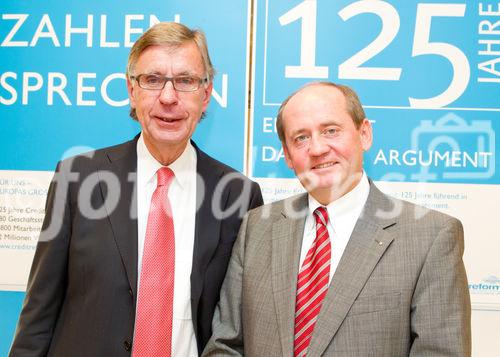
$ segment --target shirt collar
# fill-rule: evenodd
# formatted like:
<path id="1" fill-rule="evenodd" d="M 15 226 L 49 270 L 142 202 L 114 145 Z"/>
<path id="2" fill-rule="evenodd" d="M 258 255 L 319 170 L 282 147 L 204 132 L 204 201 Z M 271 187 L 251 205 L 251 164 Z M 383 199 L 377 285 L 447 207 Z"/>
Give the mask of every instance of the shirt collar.
<path id="1" fill-rule="evenodd" d="M 354 188 L 343 196 L 327 205 L 326 207 L 329 215 L 329 217 L 335 217 L 335 221 L 352 215 L 355 212 L 361 211 L 367 200 L 370 188 L 369 182 L 365 171 L 363 170 L 362 178 Z M 312 195 L 308 194 L 308 201 L 309 215 L 312 216 L 314 212 L 318 207 L 322 206 Z"/>
<path id="2" fill-rule="evenodd" d="M 196 151 L 189 140 L 182 154 L 172 163 L 168 166 L 173 172 L 175 176 L 174 182 L 177 182 L 183 189 L 188 183 L 189 177 L 189 173 L 196 169 Z M 156 182 L 156 173 L 163 165 L 154 158 L 145 145 L 142 132 L 137 143 L 137 152 L 138 158 L 141 162 L 142 169 L 146 182 Z"/>

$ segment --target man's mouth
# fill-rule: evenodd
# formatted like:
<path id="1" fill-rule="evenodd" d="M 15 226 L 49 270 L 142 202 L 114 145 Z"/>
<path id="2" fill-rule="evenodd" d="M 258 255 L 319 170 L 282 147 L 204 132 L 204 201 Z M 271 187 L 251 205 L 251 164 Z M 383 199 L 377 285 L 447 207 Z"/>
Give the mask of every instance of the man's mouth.
<path id="1" fill-rule="evenodd" d="M 173 118 L 159 117 L 155 117 L 161 121 L 169 123 L 176 121 L 181 120 L 181 118 Z"/>
<path id="2" fill-rule="evenodd" d="M 320 164 L 314 166 L 313 169 L 322 169 L 330 167 L 334 165 L 336 163 L 334 162 L 329 162 Z"/>

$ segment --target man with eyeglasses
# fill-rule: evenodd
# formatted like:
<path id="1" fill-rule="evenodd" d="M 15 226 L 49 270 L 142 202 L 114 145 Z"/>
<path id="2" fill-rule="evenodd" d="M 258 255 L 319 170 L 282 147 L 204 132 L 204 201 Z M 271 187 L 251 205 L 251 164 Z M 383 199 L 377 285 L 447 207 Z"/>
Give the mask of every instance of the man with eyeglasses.
<path id="1" fill-rule="evenodd" d="M 195 357 L 201 353 L 212 332 L 211 322 L 234 242 L 243 216 L 247 210 L 263 204 L 259 186 L 231 168 L 208 156 L 190 140 L 210 101 L 214 71 L 209 56 L 204 34 L 177 23 L 159 23 L 143 34 L 132 47 L 127 65 L 127 85 L 131 107 L 130 116 L 141 123 L 141 133 L 129 142 L 65 160 L 59 164 L 48 194 L 46 216 L 31 270 L 26 297 L 9 356 L 172 356 Z M 60 224 L 54 236 L 47 236 L 54 222 Z M 93 209 L 85 209 L 81 204 L 86 199 Z M 99 207 L 105 213 L 96 218 L 95 212 Z"/>

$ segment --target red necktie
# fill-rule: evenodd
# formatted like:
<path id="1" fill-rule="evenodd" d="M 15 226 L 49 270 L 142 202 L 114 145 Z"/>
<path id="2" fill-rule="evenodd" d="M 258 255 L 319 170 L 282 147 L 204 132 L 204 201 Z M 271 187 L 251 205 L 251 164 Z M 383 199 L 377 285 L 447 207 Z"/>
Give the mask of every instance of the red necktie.
<path id="1" fill-rule="evenodd" d="M 133 357 L 171 357 L 173 303 L 175 256 L 174 226 L 171 207 L 168 198 L 169 185 L 174 177 L 172 170 L 166 167 L 162 167 L 157 172 L 157 187 L 152 196 L 146 231 L 138 297 L 133 346 Z"/>
<path id="2" fill-rule="evenodd" d="M 316 223 L 316 237 L 304 260 L 298 276 L 295 317 L 294 342 L 294 357 L 301 357 L 306 356 L 307 351 L 315 324 L 320 311 L 323 300 L 327 293 L 329 285 L 330 262 L 331 258 L 331 247 L 330 240 L 327 228 L 328 214 L 326 207 L 319 207 L 314 211 L 314 215 Z"/>

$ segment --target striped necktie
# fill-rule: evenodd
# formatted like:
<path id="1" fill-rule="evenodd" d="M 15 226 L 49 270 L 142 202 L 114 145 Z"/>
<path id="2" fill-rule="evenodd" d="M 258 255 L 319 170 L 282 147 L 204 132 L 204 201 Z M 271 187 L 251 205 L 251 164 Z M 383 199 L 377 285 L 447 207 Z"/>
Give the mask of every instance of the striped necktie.
<path id="1" fill-rule="evenodd" d="M 316 237 L 306 256 L 301 268 L 298 276 L 295 317 L 294 342 L 294 357 L 305 357 L 320 310 L 323 300 L 327 293 L 329 285 L 330 264 L 331 256 L 331 247 L 330 240 L 327 228 L 328 214 L 326 207 L 319 207 L 314 212 L 314 216 L 316 223 Z"/>

